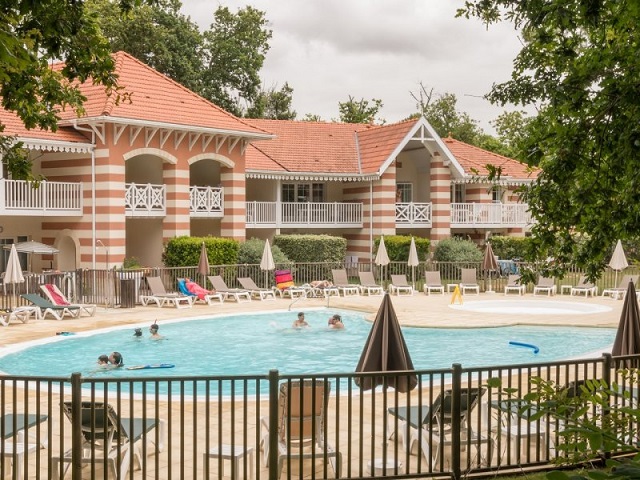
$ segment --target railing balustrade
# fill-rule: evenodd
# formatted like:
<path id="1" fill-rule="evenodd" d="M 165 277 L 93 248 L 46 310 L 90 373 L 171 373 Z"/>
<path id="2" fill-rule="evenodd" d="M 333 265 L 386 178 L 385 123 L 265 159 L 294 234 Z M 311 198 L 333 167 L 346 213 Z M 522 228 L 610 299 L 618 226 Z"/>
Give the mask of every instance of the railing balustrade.
<path id="1" fill-rule="evenodd" d="M 616 367 L 623 361 L 638 368 L 640 356 L 616 357 L 605 354 L 600 358 L 467 368 L 457 364 L 445 369 L 419 371 L 288 375 L 275 371 L 239 376 L 130 376 L 115 378 L 109 376 L 31 377 L 8 375 L 0 376 L 0 432 L 4 440 L 0 476 L 15 475 L 19 464 L 25 478 L 45 479 L 57 476 L 102 478 L 113 461 L 124 478 L 139 477 L 155 479 L 223 477 L 223 470 L 233 478 L 312 478 L 359 478 L 385 476 L 392 478 L 429 478 L 446 475 L 457 480 L 468 474 L 516 473 L 527 467 L 553 469 L 562 453 L 557 447 L 561 442 L 562 423 L 547 414 L 529 419 L 521 401 L 536 388 L 530 379 L 537 377 L 561 389 L 591 379 L 603 379 L 631 392 L 638 392 L 639 379 L 625 376 Z M 138 425 L 146 425 L 145 436 L 116 434 L 105 457 L 102 444 L 89 441 L 100 437 L 105 422 L 134 433 Z M 304 410 L 313 419 L 304 424 L 303 435 L 310 440 L 303 463 L 297 455 L 298 414 Z M 405 394 L 386 386 L 415 374 L 418 386 Z M 637 408 L 637 398 L 634 394 L 610 397 L 621 406 Z M 372 391 L 359 386 L 374 378 L 381 385 Z M 637 422 L 630 415 L 628 431 L 637 432 Z M 297 387 L 297 395 L 286 396 Z M 136 454 L 135 461 L 127 456 Z"/>
<path id="2" fill-rule="evenodd" d="M 362 203 L 320 202 L 246 202 L 246 225 L 255 227 L 264 226 L 272 227 L 285 226 L 318 227 L 328 228 L 335 227 L 362 227 Z"/>
<path id="3" fill-rule="evenodd" d="M 432 220 L 432 203 L 396 203 L 395 209 L 396 225 L 411 225 L 418 224 L 424 226 L 431 226 Z"/>
<path id="4" fill-rule="evenodd" d="M 82 214 L 83 200 L 81 183 L 43 181 L 39 182 L 31 182 L 19 180 L 0 179 L 0 209 L 5 210 L 7 214 L 17 214 L 21 212 L 34 212 L 71 215 Z"/>
<path id="5" fill-rule="evenodd" d="M 214 216 L 222 216 L 224 212 L 224 190 L 222 187 L 200 186 L 190 186 L 190 211 L 192 216 L 208 216 L 215 214 Z"/>
<path id="6" fill-rule="evenodd" d="M 478 203 L 451 203 L 451 226 L 507 226 L 511 225 L 516 226 L 525 226 L 532 223 L 532 217 L 526 204 Z"/>
<path id="7" fill-rule="evenodd" d="M 166 213 L 166 186 L 149 184 L 141 185 L 131 183 L 125 185 L 125 211 L 128 216 L 164 216 Z"/>

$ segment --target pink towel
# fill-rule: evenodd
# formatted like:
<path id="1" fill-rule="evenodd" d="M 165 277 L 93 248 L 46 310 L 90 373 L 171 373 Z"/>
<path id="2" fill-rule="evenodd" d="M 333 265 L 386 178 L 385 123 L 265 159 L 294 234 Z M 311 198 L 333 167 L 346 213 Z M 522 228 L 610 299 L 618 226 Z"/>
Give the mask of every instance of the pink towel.
<path id="1" fill-rule="evenodd" d="M 193 294 L 198 296 L 199 299 L 204 300 L 206 295 L 212 293 L 191 280 L 187 279 L 185 282 L 185 285 L 188 291 Z"/>
<path id="2" fill-rule="evenodd" d="M 53 303 L 57 305 L 71 305 L 65 298 L 58 290 L 53 284 L 45 284 L 45 287 L 53 300 Z"/>

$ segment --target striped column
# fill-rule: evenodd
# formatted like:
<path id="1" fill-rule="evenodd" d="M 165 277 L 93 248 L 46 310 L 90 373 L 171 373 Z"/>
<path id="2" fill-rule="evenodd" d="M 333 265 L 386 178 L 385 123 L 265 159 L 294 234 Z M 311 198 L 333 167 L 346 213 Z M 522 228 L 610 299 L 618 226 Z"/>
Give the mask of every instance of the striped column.
<path id="1" fill-rule="evenodd" d="M 163 241 L 165 242 L 175 237 L 190 234 L 190 206 L 189 183 L 189 172 L 188 168 L 181 168 L 179 164 L 174 164 L 167 162 L 163 162 L 163 182 L 166 186 L 166 215 L 163 222 Z"/>
<path id="2" fill-rule="evenodd" d="M 224 190 L 224 216 L 221 221 L 221 236 L 235 239 L 241 241 L 246 239 L 246 182 L 244 173 L 234 172 L 231 168 L 221 167 L 220 172 L 221 183 Z"/>
<path id="3" fill-rule="evenodd" d="M 432 213 L 432 225 L 430 238 L 433 246 L 440 240 L 447 238 L 451 236 L 450 221 L 451 223 L 451 178 L 450 169 L 444 165 L 443 159 L 439 152 L 435 152 L 431 158 L 430 167 L 430 178 Z"/>

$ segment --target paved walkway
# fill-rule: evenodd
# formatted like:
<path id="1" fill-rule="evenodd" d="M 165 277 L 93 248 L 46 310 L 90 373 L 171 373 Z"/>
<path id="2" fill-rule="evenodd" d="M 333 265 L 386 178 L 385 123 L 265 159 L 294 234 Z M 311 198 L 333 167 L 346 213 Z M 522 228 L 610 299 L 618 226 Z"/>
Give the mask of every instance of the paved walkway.
<path id="1" fill-rule="evenodd" d="M 223 313 L 269 311 L 281 311 L 293 321 L 295 312 L 309 308 L 326 307 L 352 309 L 369 313 L 369 318 L 373 320 L 382 300 L 380 296 L 350 296 L 325 299 L 312 298 L 296 300 L 280 299 L 273 301 L 254 300 L 246 303 L 227 302 L 213 306 L 195 305 L 191 308 L 177 309 L 172 307 L 140 306 L 128 309 L 98 307 L 95 316 L 76 319 L 31 321 L 26 324 L 20 322 L 12 323 L 7 327 L 1 327 L 0 347 L 20 342 L 49 337 L 61 331 L 77 332 L 122 325 L 159 322 L 166 319 L 208 316 Z M 451 294 L 427 296 L 419 292 L 411 296 L 392 296 L 392 303 L 402 325 L 422 327 L 441 327 L 468 328 L 513 325 L 540 325 L 617 327 L 623 302 L 605 297 L 588 298 L 565 295 L 557 295 L 553 297 L 526 295 L 522 296 L 514 295 L 505 296 L 499 293 L 483 293 L 479 295 L 465 295 L 464 302 L 509 300 L 515 302 L 572 302 L 610 307 L 612 311 L 588 314 L 552 314 L 538 315 L 523 313 L 511 314 L 470 312 L 451 308 Z"/>

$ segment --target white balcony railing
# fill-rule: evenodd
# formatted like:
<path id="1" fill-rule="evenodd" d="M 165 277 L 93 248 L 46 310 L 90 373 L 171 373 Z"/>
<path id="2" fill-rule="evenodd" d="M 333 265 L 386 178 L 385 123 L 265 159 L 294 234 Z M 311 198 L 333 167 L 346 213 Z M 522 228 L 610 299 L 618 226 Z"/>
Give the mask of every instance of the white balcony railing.
<path id="1" fill-rule="evenodd" d="M 451 206 L 451 227 L 496 227 L 525 226 L 532 223 L 532 217 L 528 210 L 528 205 L 516 203 L 512 204 L 492 203 L 453 203 Z"/>
<path id="2" fill-rule="evenodd" d="M 316 227 L 329 228 L 353 228 L 362 227 L 362 203 L 345 203 L 335 202 L 331 203 L 309 202 L 246 202 L 246 223 L 248 227 L 261 228 L 285 226 L 289 227 L 312 228 Z"/>
<path id="3" fill-rule="evenodd" d="M 224 213 L 224 191 L 222 187 L 199 186 L 190 186 L 190 211 L 192 217 L 222 217 Z"/>
<path id="4" fill-rule="evenodd" d="M 396 225 L 400 227 L 403 226 L 412 226 L 416 225 L 426 227 L 430 227 L 432 223 L 432 207 L 431 203 L 415 203 L 396 203 L 395 208 Z"/>
<path id="5" fill-rule="evenodd" d="M 82 183 L 44 181 L 37 183 L 32 183 L 22 180 L 0 179 L 0 209 L 3 215 L 51 215 L 74 216 L 82 215 L 83 202 Z"/>
<path id="6" fill-rule="evenodd" d="M 144 216 L 149 217 L 162 217 L 166 215 L 166 185 L 138 184 L 132 183 L 125 185 L 125 212 L 128 217 Z"/>

